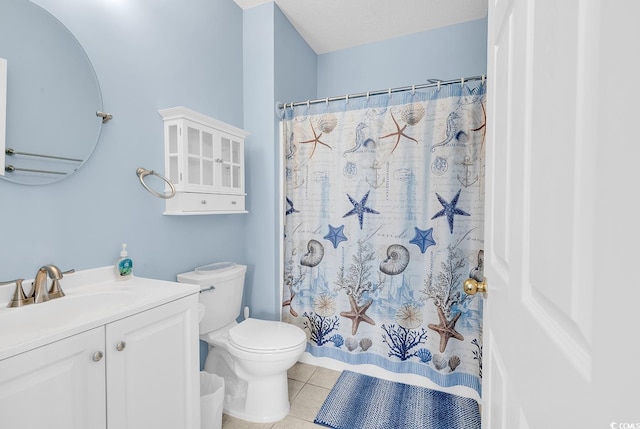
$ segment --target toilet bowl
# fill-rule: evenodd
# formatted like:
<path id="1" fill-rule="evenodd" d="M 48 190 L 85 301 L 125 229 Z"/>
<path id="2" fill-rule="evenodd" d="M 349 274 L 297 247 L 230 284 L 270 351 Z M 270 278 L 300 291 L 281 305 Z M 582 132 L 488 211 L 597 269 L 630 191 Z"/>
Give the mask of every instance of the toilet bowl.
<path id="1" fill-rule="evenodd" d="M 225 412 L 235 417 L 252 422 L 271 422 L 283 419 L 289 412 L 287 370 L 295 364 L 306 347 L 306 334 L 295 326 L 280 322 L 260 320 L 249 318 L 238 324 L 233 324 L 222 329 L 200 336 L 210 345 L 209 354 L 205 362 L 205 370 L 223 376 L 228 387 L 225 393 Z"/>
<path id="2" fill-rule="evenodd" d="M 235 320 L 239 316 L 246 266 L 229 263 L 220 263 L 198 268 L 194 271 L 177 275 L 179 282 L 201 285 L 200 302 L 205 313 L 200 322 L 200 338 L 210 346 L 204 367 L 205 371 L 221 376 L 225 382 L 225 396 L 223 408 L 226 414 L 248 421 L 268 423 L 283 419 L 289 412 L 287 370 L 295 364 L 305 349 L 307 338 L 305 332 L 296 326 L 281 322 L 248 318 L 239 323 Z"/>

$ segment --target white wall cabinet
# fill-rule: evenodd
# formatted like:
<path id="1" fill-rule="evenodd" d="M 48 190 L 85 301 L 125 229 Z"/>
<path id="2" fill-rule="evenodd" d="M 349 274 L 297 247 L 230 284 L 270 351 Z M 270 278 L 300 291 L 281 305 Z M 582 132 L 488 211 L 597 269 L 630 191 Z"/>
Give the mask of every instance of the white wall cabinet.
<path id="1" fill-rule="evenodd" d="M 176 196 L 166 200 L 166 210 L 164 214 L 171 215 L 245 213 L 244 144 L 247 132 L 215 119 L 183 107 L 176 107 L 159 111 L 164 123 L 165 175 L 176 187 Z"/>
<path id="2" fill-rule="evenodd" d="M 197 295 L 185 297 L 0 361 L 0 426 L 14 429 L 53 428 L 78 429 L 124 429 L 139 428 L 172 429 L 179 428 L 200 429 L 199 396 Z"/>

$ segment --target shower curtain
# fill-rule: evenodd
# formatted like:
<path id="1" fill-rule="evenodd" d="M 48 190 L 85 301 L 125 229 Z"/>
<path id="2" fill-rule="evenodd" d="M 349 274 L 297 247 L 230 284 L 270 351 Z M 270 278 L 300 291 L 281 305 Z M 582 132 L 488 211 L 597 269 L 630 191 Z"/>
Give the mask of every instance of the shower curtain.
<path id="1" fill-rule="evenodd" d="M 282 135 L 285 154 L 283 321 L 300 326 L 308 335 L 307 351 L 316 357 L 328 357 L 351 364 L 372 364 L 393 372 L 419 374 L 444 387 L 462 385 L 480 392 L 482 372 L 482 297 L 465 294 L 461 285 L 468 276 L 482 281 L 483 259 L 485 84 L 472 87 L 460 83 L 416 91 L 408 91 L 283 108 Z"/>

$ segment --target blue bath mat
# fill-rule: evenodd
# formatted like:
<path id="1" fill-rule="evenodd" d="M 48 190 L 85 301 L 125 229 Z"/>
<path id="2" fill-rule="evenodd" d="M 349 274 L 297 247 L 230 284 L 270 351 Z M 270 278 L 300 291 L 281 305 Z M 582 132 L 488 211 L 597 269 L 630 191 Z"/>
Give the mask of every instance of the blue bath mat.
<path id="1" fill-rule="evenodd" d="M 336 429 L 401 429 L 409 428 L 424 429 L 480 429 L 481 421 L 478 403 L 474 400 L 426 388 L 381 379 L 349 371 L 343 371 L 315 418 L 314 423 Z"/>

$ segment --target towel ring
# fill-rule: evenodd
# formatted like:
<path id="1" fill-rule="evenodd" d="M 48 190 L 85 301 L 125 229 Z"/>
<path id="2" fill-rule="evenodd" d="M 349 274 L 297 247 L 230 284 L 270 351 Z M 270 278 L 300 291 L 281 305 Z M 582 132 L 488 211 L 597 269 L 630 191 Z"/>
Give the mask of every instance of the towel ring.
<path id="1" fill-rule="evenodd" d="M 138 175 L 140 182 L 145 189 L 153 195 L 159 198 L 165 199 L 169 199 L 174 197 L 176 193 L 175 185 L 165 177 L 157 173 L 153 170 L 148 170 L 141 167 L 136 170 L 136 174 Z M 168 184 L 171 190 L 168 194 L 163 194 L 159 193 L 152 189 L 145 183 L 144 178 L 149 175 L 154 175 L 158 177 Z"/>

